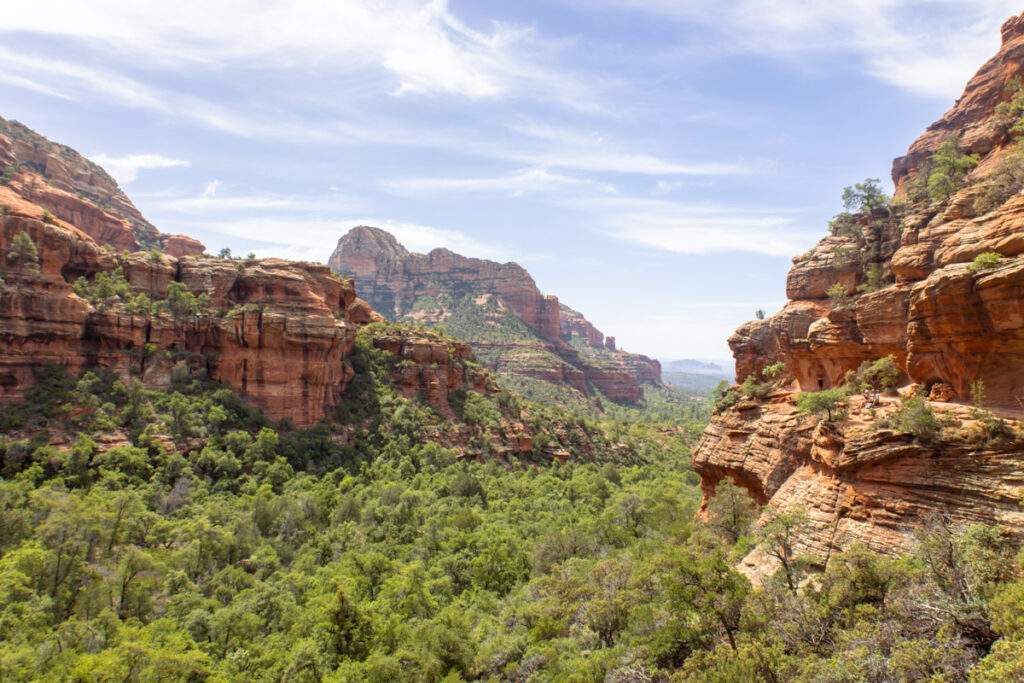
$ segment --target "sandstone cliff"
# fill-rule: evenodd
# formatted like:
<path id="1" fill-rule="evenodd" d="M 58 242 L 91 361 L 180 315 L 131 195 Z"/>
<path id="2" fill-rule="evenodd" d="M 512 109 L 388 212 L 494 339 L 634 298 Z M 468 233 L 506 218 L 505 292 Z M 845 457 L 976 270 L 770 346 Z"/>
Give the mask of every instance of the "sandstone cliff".
<path id="1" fill-rule="evenodd" d="M 52 142 L 20 123 L 0 118 L 0 170 L 3 174 L 6 191 L 0 194 L 0 204 L 21 206 L 23 210 L 35 206 L 50 213 L 55 219 L 79 229 L 100 244 L 109 244 L 119 251 L 158 247 L 173 256 L 201 254 L 205 249 L 200 242 L 182 235 L 163 235 L 147 221 L 107 172 L 69 147 Z"/>
<path id="2" fill-rule="evenodd" d="M 483 363 L 500 374 L 537 379 L 557 385 L 568 385 L 588 395 L 594 387 L 613 400 L 636 401 L 643 397 L 643 383 L 661 384 L 660 366 L 656 360 L 616 350 L 613 338 L 606 338 L 583 315 L 559 303 L 557 297 L 543 295 L 527 271 L 518 265 L 465 257 L 441 248 L 424 255 L 409 253 L 390 233 L 360 225 L 341 238 L 328 263 L 335 272 L 352 276 L 360 293 L 374 309 L 392 320 L 401 319 L 444 325 L 470 342 Z"/>
<path id="3" fill-rule="evenodd" d="M 724 477 L 730 477 L 772 508 L 806 507 L 811 522 L 802 547 L 823 566 L 833 552 L 856 540 L 888 553 L 908 548 L 915 523 L 927 514 L 944 513 L 956 520 L 997 522 L 1024 534 L 1024 449 L 1017 422 L 1024 397 L 1024 178 L 1020 133 L 1013 129 L 1024 112 L 1016 79 L 1024 73 L 1024 14 L 1004 24 L 1002 48 L 969 83 L 963 97 L 892 165 L 898 200 L 887 206 L 867 206 L 853 216 L 837 217 L 832 233 L 797 259 L 787 278 L 787 305 L 773 317 L 743 324 L 728 341 L 735 357 L 738 382 L 781 360 L 788 371 L 776 389 L 759 399 L 737 386 L 735 397 L 747 393 L 733 407 L 718 410 L 693 457 L 707 498 Z M 860 408 L 861 399 L 852 397 L 850 419 L 833 423 L 796 411 L 796 395 L 842 385 L 847 373 L 884 356 L 892 356 L 901 374 L 899 395 L 884 396 L 878 406 Z M 928 396 L 942 430 L 927 437 L 908 428 L 888 429 L 907 407 L 901 400 L 916 392 Z M 987 412 L 967 409 L 973 387 L 984 387 Z M 769 570 L 757 550 L 746 562 L 753 574 Z M 963 177 L 936 177 L 945 164 L 971 171 Z M 1009 419 L 1005 425 L 988 410 Z"/>

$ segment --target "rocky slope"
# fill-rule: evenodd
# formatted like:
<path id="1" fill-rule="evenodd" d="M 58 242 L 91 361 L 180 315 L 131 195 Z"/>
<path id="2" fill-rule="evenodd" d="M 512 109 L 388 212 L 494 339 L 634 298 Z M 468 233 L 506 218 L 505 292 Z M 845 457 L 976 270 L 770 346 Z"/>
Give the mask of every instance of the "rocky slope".
<path id="1" fill-rule="evenodd" d="M 342 237 L 328 263 L 335 272 L 352 276 L 361 295 L 385 317 L 443 325 L 471 343 L 483 363 L 500 374 L 527 377 L 558 385 L 568 385 L 588 395 L 594 387 L 613 400 L 636 401 L 643 397 L 643 384 L 661 384 L 658 361 L 617 350 L 614 338 L 606 337 L 581 314 L 559 303 L 557 297 L 542 294 L 527 271 L 515 263 L 500 263 L 461 256 L 445 249 L 436 249 L 425 255 L 410 253 L 392 235 L 380 229 L 359 226 Z"/>
<path id="2" fill-rule="evenodd" d="M 204 246 L 194 239 L 181 235 L 163 235 L 146 220 L 106 171 L 71 148 L 52 142 L 20 123 L 0 118 L 0 169 L 5 187 L 0 187 L 0 205 L 18 208 L 24 213 L 48 211 L 55 219 L 79 229 L 100 244 L 109 244 L 119 251 L 157 247 L 174 256 L 203 254 Z"/>
<path id="3" fill-rule="evenodd" d="M 745 396 L 730 408 L 717 411 L 693 459 L 708 498 L 722 478 L 731 476 L 771 510 L 802 506 L 811 520 L 801 548 L 823 566 L 832 553 L 856 540 L 888 553 L 908 548 L 916 522 L 937 512 L 959 521 L 997 522 L 1024 534 L 1024 450 L 1015 421 L 1001 427 L 991 413 L 967 410 L 972 388 L 980 380 L 987 395 L 986 408 L 1007 418 L 1019 417 L 1024 396 L 1024 214 L 1024 158 L 1014 126 L 1024 111 L 1015 104 L 1015 78 L 1024 74 L 1024 14 L 1004 24 L 1002 48 L 969 83 L 963 97 L 892 165 L 898 201 L 886 207 L 869 207 L 843 221 L 808 253 L 796 258 L 787 279 L 787 305 L 773 317 L 743 324 L 728 341 L 735 355 L 737 382 L 780 360 L 787 366 L 786 380 L 764 398 Z M 796 411 L 796 395 L 842 385 L 847 372 L 890 354 L 901 371 L 899 396 L 884 397 L 878 407 L 866 408 L 854 397 L 849 420 L 833 423 Z M 901 400 L 915 392 L 925 394 L 943 429 L 929 439 L 899 421 L 907 407 Z M 940 188 L 941 152 L 960 137 L 956 160 L 977 153 L 978 165 L 944 193 Z M 746 562 L 754 575 L 771 569 L 758 550 Z M 884 429 L 886 415 L 904 430 Z"/>

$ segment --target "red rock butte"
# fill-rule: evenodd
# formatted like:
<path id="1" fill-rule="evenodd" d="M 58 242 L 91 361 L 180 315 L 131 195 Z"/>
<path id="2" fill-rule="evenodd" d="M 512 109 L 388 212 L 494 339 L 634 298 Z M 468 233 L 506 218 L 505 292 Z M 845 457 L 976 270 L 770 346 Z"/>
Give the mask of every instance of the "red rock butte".
<path id="1" fill-rule="evenodd" d="M 478 350 L 485 346 L 493 360 L 488 365 L 491 369 L 541 380 L 558 385 L 567 384 L 588 395 L 592 386 L 611 399 L 633 402 L 643 398 L 643 384 L 661 384 L 661 363 L 645 356 L 617 351 L 613 337 L 607 338 L 580 313 L 560 303 L 557 297 L 542 294 L 530 274 L 519 265 L 465 257 L 445 249 L 436 249 L 425 255 L 408 252 L 388 231 L 359 225 L 341 238 L 328 263 L 335 272 L 353 277 L 360 295 L 388 319 L 398 319 L 419 297 L 494 295 L 500 304 L 527 324 L 538 336 L 547 355 L 541 362 L 537 354 L 524 355 L 522 342 L 472 342 Z M 574 336 L 583 341 L 582 348 L 570 346 L 566 341 Z"/>

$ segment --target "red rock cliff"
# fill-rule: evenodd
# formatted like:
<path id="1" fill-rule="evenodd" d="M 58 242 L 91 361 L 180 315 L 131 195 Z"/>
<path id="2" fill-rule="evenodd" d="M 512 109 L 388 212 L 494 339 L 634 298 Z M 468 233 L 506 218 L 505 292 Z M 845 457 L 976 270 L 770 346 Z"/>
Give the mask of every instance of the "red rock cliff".
<path id="1" fill-rule="evenodd" d="M 808 510 L 812 522 L 802 547 L 824 566 L 833 552 L 857 540 L 886 553 L 908 548 L 917 519 L 940 510 L 958 521 L 996 522 L 1024 534 L 1024 511 L 1019 504 L 1024 488 L 1024 445 L 1014 433 L 986 437 L 966 407 L 973 382 L 984 383 L 988 408 L 1007 418 L 1020 417 L 1024 398 L 1024 198 L 1014 184 L 993 205 L 991 192 L 1004 159 L 1020 165 L 1019 139 L 1000 104 L 1013 96 L 1007 85 L 1024 71 L 1024 14 L 1004 24 L 1002 49 L 969 83 L 963 97 L 892 165 L 898 197 L 909 200 L 901 207 L 856 215 L 846 236 L 829 235 L 795 261 L 787 279 L 788 303 L 776 316 L 742 325 L 728 341 L 736 359 L 737 382 L 780 360 L 792 381 L 760 400 L 749 396 L 714 416 L 693 458 L 707 497 L 714 495 L 716 483 L 727 476 L 748 488 L 756 499 L 779 509 L 798 504 Z M 880 426 L 880 419 L 899 410 L 900 398 L 891 395 L 869 410 L 853 397 L 848 421 L 832 423 L 796 411 L 796 393 L 839 386 L 848 370 L 890 354 L 900 366 L 904 397 L 914 390 L 931 391 L 931 407 L 947 424 L 931 441 Z M 914 180 L 928 172 L 928 159 L 952 133 L 960 136 L 962 152 L 979 154 L 980 162 L 950 198 L 909 198 Z M 972 261 L 985 251 L 1002 254 L 993 267 L 980 267 Z M 770 569 L 756 550 L 746 562 L 754 574 Z M 838 302 L 825 293 L 838 282 L 847 294 Z M 877 265 L 880 282 L 870 285 L 867 272 Z"/>
<path id="2" fill-rule="evenodd" d="M 661 384 L 660 365 L 648 357 L 616 351 L 606 346 L 604 335 L 579 313 L 559 303 L 557 297 L 543 295 L 527 271 L 515 263 L 500 264 L 492 261 L 465 257 L 444 249 L 436 249 L 425 255 L 410 253 L 390 233 L 361 225 L 343 236 L 328 263 L 335 272 L 352 276 L 360 293 L 374 308 L 390 319 L 397 319 L 411 312 L 414 302 L 423 297 L 493 295 L 502 309 L 510 312 L 529 325 L 540 339 L 539 344 L 521 340 L 470 340 L 481 356 L 490 359 L 489 366 L 500 373 L 526 376 L 556 384 L 566 384 L 586 393 L 592 385 L 613 400 L 636 401 L 643 396 L 642 383 Z M 431 316 L 418 313 L 424 321 L 443 322 L 443 314 Z"/>
<path id="3" fill-rule="evenodd" d="M 59 221 L 74 226 L 91 237 L 99 244 L 109 244 L 119 251 L 158 247 L 173 256 L 200 254 L 206 249 L 196 240 L 180 235 L 164 235 L 148 222 L 106 171 L 67 146 L 54 143 L 20 123 L 0 118 L 0 171 L 9 177 L 7 188 L 18 198 L 49 212 Z M 3 202 L 10 205 L 10 197 L 2 197 Z"/>

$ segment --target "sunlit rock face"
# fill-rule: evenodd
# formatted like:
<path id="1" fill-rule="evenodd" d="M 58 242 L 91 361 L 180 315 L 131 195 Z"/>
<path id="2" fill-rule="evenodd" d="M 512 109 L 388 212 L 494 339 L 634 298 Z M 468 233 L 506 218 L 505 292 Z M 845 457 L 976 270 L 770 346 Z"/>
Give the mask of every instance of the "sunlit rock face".
<path id="1" fill-rule="evenodd" d="M 474 345 L 491 369 L 560 385 L 568 385 L 586 394 L 592 386 L 611 399 L 632 402 L 643 398 L 643 384 L 661 384 L 661 367 L 657 361 L 638 354 L 625 353 L 616 349 L 614 338 L 607 338 L 580 313 L 560 303 L 556 297 L 542 294 L 527 271 L 519 265 L 465 257 L 445 249 L 436 249 L 425 255 L 408 252 L 388 231 L 360 225 L 342 237 L 328 262 L 334 272 L 353 277 L 360 294 L 374 309 L 392 320 L 408 314 L 416 301 L 425 298 L 493 295 L 501 307 L 516 316 L 532 329 L 538 339 L 527 343 L 520 339 L 475 341 Z M 423 317 L 433 322 L 443 322 L 445 313 Z M 581 341 L 575 348 L 566 341 L 574 338 Z"/>
<path id="2" fill-rule="evenodd" d="M 796 257 L 787 279 L 788 304 L 774 316 L 742 325 L 729 340 L 736 360 L 737 382 L 780 360 L 786 364 L 788 383 L 762 400 L 744 400 L 714 416 L 693 458 L 707 499 L 725 476 L 744 485 L 758 501 L 782 509 L 798 504 L 809 512 L 810 529 L 803 546 L 823 566 L 834 552 L 857 540 L 885 553 L 908 549 L 916 521 L 938 511 L 958 520 L 1003 524 L 1024 533 L 1024 519 L 1019 502 L 1024 491 L 1024 445 L 1010 437 L 985 445 L 968 438 L 972 422 L 967 408 L 973 383 L 983 382 L 989 408 L 1007 416 L 1020 415 L 1024 388 L 1024 196 L 1017 194 L 994 206 L 978 207 L 987 178 L 1018 142 L 997 107 L 1013 95 L 1006 85 L 1024 73 L 1024 14 L 1004 24 L 1002 49 L 969 82 L 962 98 L 892 165 L 898 198 L 906 200 L 917 175 L 926 172 L 927 160 L 952 133 L 960 136 L 962 150 L 980 157 L 965 186 L 940 205 L 912 201 L 903 212 L 880 211 L 855 218 L 862 241 L 830 234 L 806 254 Z M 939 416 L 963 425 L 926 444 L 908 434 L 877 428 L 877 419 L 898 409 L 898 397 L 883 398 L 873 415 L 854 397 L 850 420 L 833 425 L 796 411 L 796 394 L 841 385 L 847 372 L 891 354 L 902 371 L 903 394 L 916 385 L 951 403 L 932 403 Z M 868 280 L 863 264 L 850 256 L 867 242 L 885 277 L 877 291 L 857 292 Z M 744 565 L 755 576 L 771 569 L 757 550 Z M 987 251 L 1003 255 L 994 266 L 981 268 L 971 262 Z"/>

